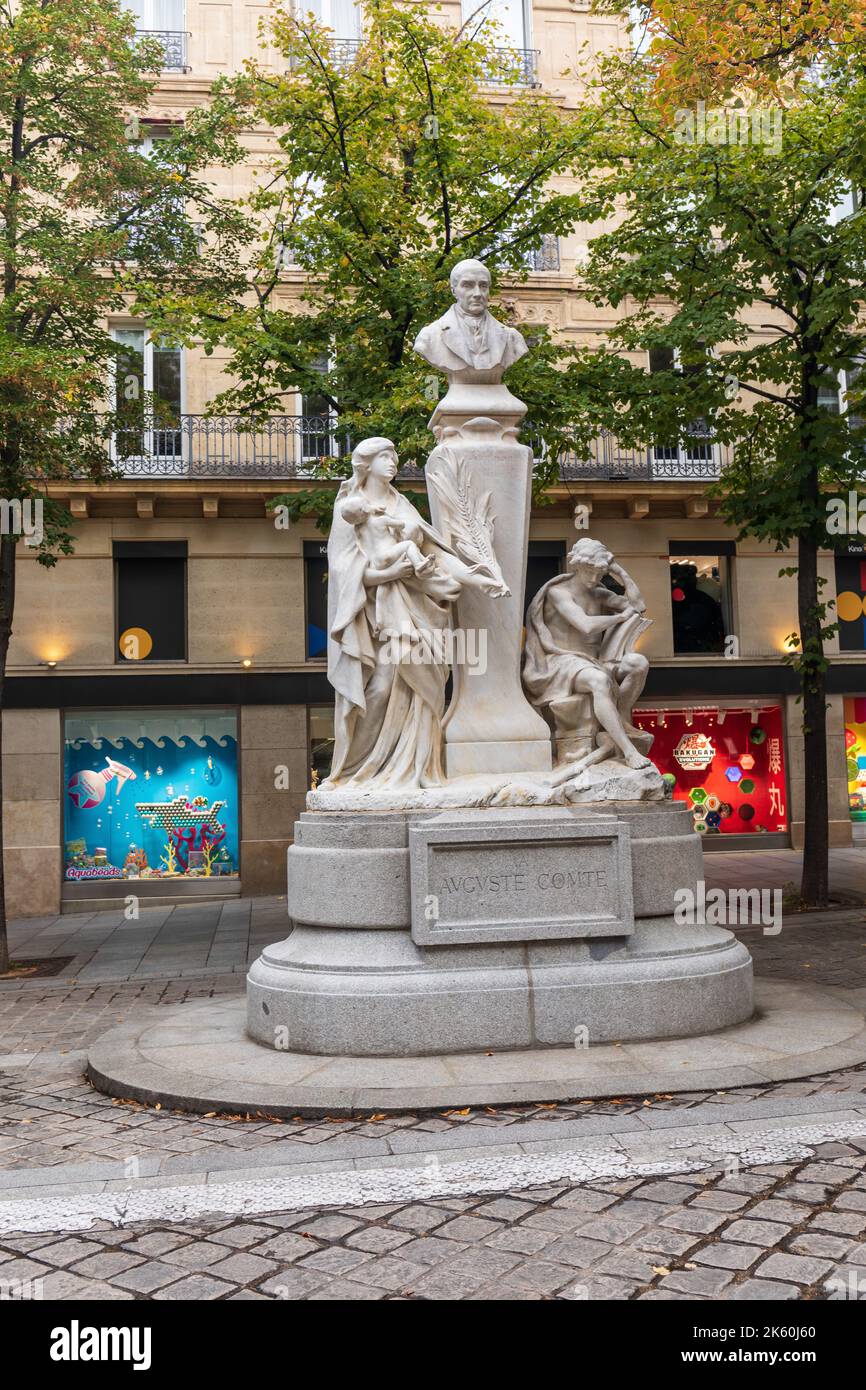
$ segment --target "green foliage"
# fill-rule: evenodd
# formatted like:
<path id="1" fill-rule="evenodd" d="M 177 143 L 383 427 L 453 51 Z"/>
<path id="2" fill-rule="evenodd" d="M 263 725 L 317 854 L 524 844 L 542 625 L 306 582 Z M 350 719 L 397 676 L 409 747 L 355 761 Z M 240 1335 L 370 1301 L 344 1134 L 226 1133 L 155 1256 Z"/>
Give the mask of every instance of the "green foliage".
<path id="1" fill-rule="evenodd" d="M 847 190 L 866 186 L 866 81 L 858 65 L 827 67 L 782 114 L 782 148 L 755 141 L 751 125 L 746 142 L 686 142 L 653 105 L 651 87 L 618 62 L 601 77 L 618 154 L 598 193 L 624 213 L 616 227 L 593 240 L 585 280 L 592 301 L 624 310 L 609 332 L 606 349 L 583 354 L 580 370 L 597 372 L 592 408 L 602 407 L 602 422 L 630 443 L 686 439 L 689 425 L 706 421 L 719 441 L 733 445 L 733 459 L 716 491 L 723 513 L 738 530 L 782 548 L 803 540 L 816 547 L 833 543 L 827 532 L 826 491 L 860 490 L 866 432 L 860 405 L 866 377 L 856 377 L 866 349 L 866 324 L 862 312 L 866 281 L 866 215 L 862 209 L 837 219 L 834 214 Z M 847 410 L 834 413 L 818 399 L 823 385 L 834 387 L 841 370 L 849 374 Z M 649 375 L 643 367 L 647 351 L 661 348 L 679 353 L 681 366 Z"/>
<path id="2" fill-rule="evenodd" d="M 394 439 L 401 461 L 422 462 L 433 444 L 426 424 L 445 383 L 411 349 L 418 330 L 450 307 L 449 272 L 460 258 L 484 258 L 500 282 L 527 279 L 526 259 L 547 234 L 561 234 L 599 207 L 591 191 L 583 202 L 556 190 L 556 180 L 582 160 L 599 114 L 588 110 L 563 111 L 550 96 L 518 85 L 516 62 L 502 55 L 490 25 L 457 33 L 415 7 L 381 0 L 366 7 L 363 46 L 354 61 L 347 61 L 329 31 L 310 16 L 276 9 L 272 41 L 287 63 L 277 74 L 253 66 L 229 88 L 255 120 L 276 130 L 278 151 L 250 201 L 261 235 L 253 251 L 253 298 L 229 300 L 219 320 L 203 318 L 197 325 L 209 343 L 230 346 L 230 372 L 241 384 L 223 395 L 218 408 L 256 413 L 284 408 L 287 392 L 319 397 L 336 418 L 339 442 L 381 434 Z M 528 417 L 552 451 L 579 444 L 571 428 L 570 390 L 561 370 L 574 354 L 534 325 L 535 353 L 513 369 L 508 381 L 528 404 Z M 506 290 L 500 289 L 499 314 L 515 321 Z M 286 290 L 302 282 L 302 298 L 290 298 Z M 499 98 L 491 101 L 490 78 L 498 84 Z"/>
<path id="3" fill-rule="evenodd" d="M 206 178 L 207 166 L 239 158 L 234 117 L 224 99 L 192 113 L 184 126 L 167 132 L 148 157 L 141 143 L 148 130 L 139 120 L 162 65 L 160 43 L 134 37 L 134 19 L 113 0 L 3 0 L 0 11 L 0 496 L 22 499 L 41 495 L 47 482 L 70 477 L 99 480 L 111 475 L 110 442 L 114 427 L 109 382 L 117 351 L 104 320 L 112 311 L 148 315 L 155 332 L 167 307 L 195 302 L 205 309 L 235 270 L 244 221 L 236 210 L 214 198 Z M 52 554 L 69 549 L 69 519 L 56 504 L 46 505 L 47 524 L 39 558 L 50 564 Z"/>

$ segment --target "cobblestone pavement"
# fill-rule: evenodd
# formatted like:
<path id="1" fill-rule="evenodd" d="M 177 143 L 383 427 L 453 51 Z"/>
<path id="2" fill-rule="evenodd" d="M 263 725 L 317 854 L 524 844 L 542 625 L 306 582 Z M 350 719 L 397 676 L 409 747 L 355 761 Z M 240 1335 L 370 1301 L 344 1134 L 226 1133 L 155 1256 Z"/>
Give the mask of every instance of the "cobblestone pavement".
<path id="1" fill-rule="evenodd" d="M 0 1292 L 8 1282 L 40 1280 L 45 1298 L 532 1299 L 828 1298 L 841 1290 L 866 1298 L 866 1138 L 848 1136 L 794 1162 L 648 1178 L 557 1184 L 546 1188 L 376 1206 L 176 1221 L 151 1221 L 120 1229 L 103 1222 L 73 1233 L 0 1235 Z M 541 1141 L 575 1133 L 602 1134 L 626 1117 L 648 1112 L 688 1126 L 690 1110 L 775 1105 L 852 1104 L 866 1098 L 866 1066 L 793 1082 L 721 1092 L 702 1092 L 414 1115 L 276 1122 L 260 1117 L 190 1116 L 109 1100 L 82 1080 L 83 1051 L 100 1033 L 143 1010 L 243 989 L 242 973 L 196 971 L 194 977 L 91 983 L 61 979 L 0 985 L 0 1182 L 8 1190 L 40 1169 L 57 1169 L 57 1181 L 74 1183 L 88 1164 L 150 1160 L 164 1171 L 189 1172 L 212 1163 L 256 1166 L 303 1153 L 321 1161 L 346 1150 L 386 1162 L 399 1135 L 414 1134 L 422 1145 L 467 1138 Z M 779 937 L 744 931 L 759 974 L 848 988 L 866 988 L 866 939 L 863 909 L 789 920 Z"/>
<path id="2" fill-rule="evenodd" d="M 103 1225 L 74 1234 L 0 1236 L 0 1281 L 28 1281 L 35 1295 L 50 1299 L 525 1300 L 714 1300 L 866 1298 L 866 1135 L 860 1140 L 824 1144 L 804 1163 L 756 1166 L 747 1171 L 555 1186 L 483 1196 L 179 1223 L 151 1222 L 120 1229 Z"/>

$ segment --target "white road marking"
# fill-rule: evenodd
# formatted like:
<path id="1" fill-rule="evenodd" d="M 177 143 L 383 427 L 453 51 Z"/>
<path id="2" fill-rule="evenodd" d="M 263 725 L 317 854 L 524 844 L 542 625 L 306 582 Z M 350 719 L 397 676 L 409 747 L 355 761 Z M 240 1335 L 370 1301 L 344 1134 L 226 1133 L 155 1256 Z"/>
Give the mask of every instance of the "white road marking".
<path id="1" fill-rule="evenodd" d="M 615 1144 L 542 1153 L 461 1156 L 453 1151 L 420 1153 L 400 1166 L 350 1167 L 345 1170 L 237 1179 L 189 1185 L 150 1182 L 145 1185 L 58 1197 L 39 1196 L 0 1201 L 0 1233 L 82 1231 L 103 1220 L 120 1227 L 142 1222 L 182 1222 L 213 1215 L 239 1216 L 315 1208 L 387 1204 L 453 1196 L 498 1193 L 564 1182 L 574 1185 L 605 1179 L 660 1176 L 719 1169 L 734 1159 L 739 1167 L 792 1162 L 812 1157 L 814 1145 L 866 1134 L 866 1122 L 860 1117 L 739 1134 L 705 1135 L 696 1126 L 693 1139 L 669 1139 L 667 1151 L 638 1161 Z M 663 1130 L 652 1136 L 661 1151 L 665 1143 Z"/>

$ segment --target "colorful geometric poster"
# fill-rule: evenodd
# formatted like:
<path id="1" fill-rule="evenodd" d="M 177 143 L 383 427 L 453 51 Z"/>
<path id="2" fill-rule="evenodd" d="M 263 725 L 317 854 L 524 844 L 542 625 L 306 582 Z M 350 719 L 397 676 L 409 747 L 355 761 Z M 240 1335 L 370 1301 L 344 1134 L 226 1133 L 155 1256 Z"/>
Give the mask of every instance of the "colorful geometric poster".
<path id="1" fill-rule="evenodd" d="M 849 811 L 852 821 L 866 821 L 866 697 L 849 697 L 844 702 L 846 761 L 848 782 Z"/>
<path id="2" fill-rule="evenodd" d="M 836 556 L 835 565 L 836 589 L 836 616 L 839 622 L 839 643 L 841 651 L 863 651 L 866 647 L 866 555 L 854 555 Z"/>
<path id="3" fill-rule="evenodd" d="M 110 711 L 69 715 L 66 720 L 64 787 L 64 876 L 68 880 L 237 877 L 239 860 L 236 714 L 230 711 Z"/>
<path id="4" fill-rule="evenodd" d="M 649 755 L 671 789 L 673 798 L 688 804 L 696 830 L 702 834 L 756 834 L 786 831 L 788 816 L 781 710 L 777 705 L 754 711 L 750 708 L 672 709 L 635 709 L 633 716 L 635 726 L 654 735 Z"/>

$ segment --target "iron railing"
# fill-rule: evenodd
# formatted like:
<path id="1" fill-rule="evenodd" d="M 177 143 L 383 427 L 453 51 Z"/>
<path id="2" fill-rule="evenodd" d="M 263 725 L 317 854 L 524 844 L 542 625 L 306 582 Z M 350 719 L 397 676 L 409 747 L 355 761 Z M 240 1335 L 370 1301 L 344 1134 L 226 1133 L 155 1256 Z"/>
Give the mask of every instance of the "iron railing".
<path id="1" fill-rule="evenodd" d="M 525 261 L 528 270 L 538 272 L 555 272 L 560 270 L 559 238 L 554 233 L 543 234 L 540 246 L 526 253 Z"/>
<path id="2" fill-rule="evenodd" d="M 188 33 L 184 31 L 173 31 L 136 29 L 136 34 L 144 38 L 157 41 L 161 44 L 163 51 L 163 62 L 162 67 L 164 72 L 185 72 L 189 71 L 187 52 Z"/>
<path id="3" fill-rule="evenodd" d="M 171 417 L 164 413 L 157 416 L 143 415 L 131 421 L 112 438 L 112 456 L 116 468 L 126 477 L 183 478 L 292 478 L 312 475 L 318 465 L 347 456 L 354 442 L 334 417 L 281 415 L 250 423 L 245 417 L 183 414 Z M 585 457 L 571 451 L 560 456 L 560 475 L 567 480 L 642 482 L 689 479 L 708 481 L 719 477 L 730 451 L 714 442 L 709 434 L 695 432 L 681 445 L 622 446 L 614 436 L 602 431 Z M 544 454 L 544 445 L 537 438 L 532 442 L 537 458 Z M 421 476 L 421 469 L 404 469 L 405 476 Z"/>
<path id="4" fill-rule="evenodd" d="M 495 48 L 490 60 L 483 69 L 483 79 L 487 85 L 495 86 L 517 85 L 535 87 L 540 85 L 538 77 L 539 50 L 511 48 Z M 353 65 L 363 44 L 360 38 L 343 38 L 334 36 L 328 42 L 331 61 L 336 68 L 344 70 Z"/>
<path id="5" fill-rule="evenodd" d="M 538 70 L 539 51 L 533 49 L 495 48 L 493 58 L 485 67 L 483 73 L 484 81 L 491 86 L 505 86 L 514 84 L 532 87 L 539 87 Z"/>

